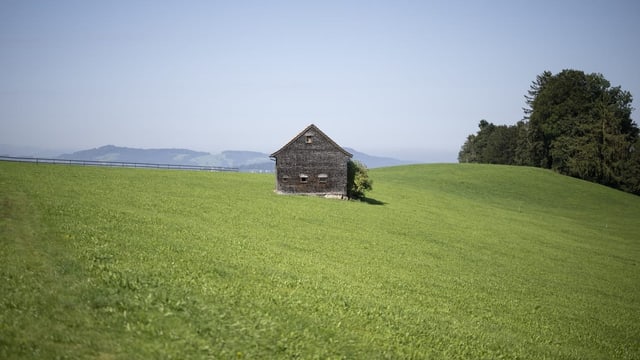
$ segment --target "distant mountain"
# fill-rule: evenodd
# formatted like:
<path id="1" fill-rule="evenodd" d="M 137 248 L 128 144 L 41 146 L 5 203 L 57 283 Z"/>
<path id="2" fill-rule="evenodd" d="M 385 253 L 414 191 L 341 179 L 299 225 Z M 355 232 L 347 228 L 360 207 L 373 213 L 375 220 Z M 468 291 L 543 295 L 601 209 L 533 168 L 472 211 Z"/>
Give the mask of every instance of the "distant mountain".
<path id="1" fill-rule="evenodd" d="M 218 154 L 214 154 L 183 149 L 142 149 L 122 147 L 108 145 L 97 148 L 79 151 L 73 153 L 61 155 L 57 158 L 75 160 L 108 161 L 117 161 L 137 163 L 146 163 L 180 165 L 191 165 L 225 167 L 237 168 L 244 172 L 274 172 L 274 161 L 269 158 L 269 154 L 250 151 L 224 151 Z M 369 168 L 392 166 L 406 164 L 407 162 L 391 158 L 374 156 L 359 152 L 350 148 L 344 148 L 354 155 L 354 159 L 363 163 Z"/>
<path id="2" fill-rule="evenodd" d="M 259 152 L 247 151 L 224 151 L 218 154 L 210 154 L 192 159 L 196 164 L 202 166 L 212 166 L 237 168 L 243 172 L 274 172 L 274 162 L 270 159 L 268 154 Z"/>
<path id="3" fill-rule="evenodd" d="M 122 147 L 112 145 L 108 145 L 97 148 L 79 151 L 69 154 L 65 154 L 58 156 L 58 158 L 74 160 L 115 161 L 142 163 L 169 164 L 174 165 L 198 165 L 192 160 L 209 154 L 205 152 L 200 152 L 184 149 L 142 149 Z"/>
<path id="4" fill-rule="evenodd" d="M 361 162 L 369 168 L 373 168 L 394 166 L 399 165 L 408 164 L 409 162 L 387 157 L 382 157 L 374 156 L 359 152 L 351 148 L 344 148 L 353 155 L 353 159 Z"/>
<path id="5" fill-rule="evenodd" d="M 57 149 L 45 148 L 33 146 L 20 146 L 4 144 L 0 144 L 0 156 L 26 157 L 43 158 L 49 158 L 56 157 L 60 154 L 64 152 L 71 151 L 70 149 Z"/>
<path id="6" fill-rule="evenodd" d="M 219 154 L 209 154 L 193 159 L 198 165 L 209 166 L 233 167 L 248 171 L 255 170 L 273 170 L 274 165 L 267 154 L 259 152 L 247 151 L 224 151 Z"/>
<path id="7" fill-rule="evenodd" d="M 264 153 L 248 151 L 224 151 L 218 154 L 213 154 L 206 152 L 201 152 L 185 149 L 144 149 L 121 147 L 110 145 L 97 148 L 79 151 L 72 153 L 60 155 L 56 158 L 74 160 L 107 161 L 139 163 L 167 164 L 176 165 L 192 165 L 237 168 L 241 171 L 250 172 L 272 172 L 275 164 L 269 159 L 269 155 Z"/>

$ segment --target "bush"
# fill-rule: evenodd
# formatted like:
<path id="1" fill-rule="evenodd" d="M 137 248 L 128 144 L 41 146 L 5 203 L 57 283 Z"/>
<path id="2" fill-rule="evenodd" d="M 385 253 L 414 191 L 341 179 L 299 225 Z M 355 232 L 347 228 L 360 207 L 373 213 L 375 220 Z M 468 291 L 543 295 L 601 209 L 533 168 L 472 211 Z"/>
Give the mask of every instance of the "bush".
<path id="1" fill-rule="evenodd" d="M 366 166 L 362 163 L 356 160 L 350 160 L 348 164 L 348 175 L 347 194 L 349 198 L 354 199 L 364 199 L 366 191 L 370 191 L 372 188 L 372 182 L 368 176 L 368 170 Z"/>

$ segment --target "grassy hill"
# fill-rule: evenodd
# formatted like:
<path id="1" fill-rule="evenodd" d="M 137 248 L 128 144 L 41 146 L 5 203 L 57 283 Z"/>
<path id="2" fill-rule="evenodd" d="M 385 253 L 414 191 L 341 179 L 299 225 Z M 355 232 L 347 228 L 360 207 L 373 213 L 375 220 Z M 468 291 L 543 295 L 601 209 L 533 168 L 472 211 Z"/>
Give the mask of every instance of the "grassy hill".
<path id="1" fill-rule="evenodd" d="M 0 163 L 0 358 L 347 358 L 478 358 L 631 359 L 640 357 L 640 198 L 540 169 L 482 165 L 429 165 L 393 167 L 370 170 L 375 185 L 369 203 L 275 195 L 272 175 L 99 168 Z"/>

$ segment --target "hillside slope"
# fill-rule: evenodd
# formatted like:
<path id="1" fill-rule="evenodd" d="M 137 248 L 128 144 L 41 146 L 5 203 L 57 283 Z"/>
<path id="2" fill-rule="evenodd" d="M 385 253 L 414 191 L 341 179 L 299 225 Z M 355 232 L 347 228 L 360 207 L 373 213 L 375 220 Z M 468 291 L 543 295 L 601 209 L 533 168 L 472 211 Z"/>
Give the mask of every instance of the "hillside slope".
<path id="1" fill-rule="evenodd" d="M 640 198 L 540 169 L 482 165 L 415 165 L 370 170 L 375 187 L 367 203 L 273 194 L 273 176 L 261 174 L 181 172 L 158 170 L 89 168 L 0 162 L 0 267 L 4 280 L 1 284 L 0 358 L 69 357 L 138 358 L 233 358 L 334 357 L 359 358 L 628 358 L 640 357 L 640 222 Z"/>

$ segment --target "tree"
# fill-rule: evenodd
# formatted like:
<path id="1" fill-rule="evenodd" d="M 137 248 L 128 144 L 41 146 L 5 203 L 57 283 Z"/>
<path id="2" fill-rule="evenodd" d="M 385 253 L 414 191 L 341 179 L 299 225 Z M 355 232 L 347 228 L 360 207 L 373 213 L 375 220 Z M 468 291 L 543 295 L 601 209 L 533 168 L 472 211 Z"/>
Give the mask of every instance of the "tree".
<path id="1" fill-rule="evenodd" d="M 478 133 L 468 136 L 458 155 L 459 162 L 495 163 L 534 166 L 552 169 L 563 174 L 580 178 L 640 195 L 640 130 L 631 117 L 632 109 L 632 95 L 619 87 L 614 87 L 600 74 L 589 74 L 576 70 L 564 70 L 556 75 L 546 71 L 536 77 L 525 97 L 528 108 L 524 108 L 525 118 L 514 126 L 492 124 L 484 120 L 480 121 Z"/>
<path id="2" fill-rule="evenodd" d="M 496 125 L 490 123 L 483 119 L 479 124 L 479 130 L 476 135 L 469 135 L 466 142 L 463 145 L 458 155 L 458 162 L 477 163 L 506 164 L 515 164 L 515 157 L 519 130 L 516 126 Z"/>
<path id="3" fill-rule="evenodd" d="M 588 74 L 575 70 L 565 70 L 555 75 L 545 72 L 537 78 L 526 97 L 530 109 L 525 109 L 525 113 L 528 117 L 528 142 L 531 165 L 553 169 L 564 174 L 618 188 L 630 182 L 627 171 L 635 166 L 630 150 L 638 137 L 638 127 L 630 118 L 632 97 L 630 93 L 618 87 L 611 87 L 610 83 L 600 74 Z"/>
<path id="4" fill-rule="evenodd" d="M 476 135 L 469 135 L 466 142 L 463 145 L 458 155 L 459 162 L 476 163 L 481 163 L 486 162 L 485 155 L 485 150 L 488 144 L 489 137 L 495 128 L 495 125 L 483 119 L 478 123 L 479 130 Z"/>
<path id="5" fill-rule="evenodd" d="M 527 120 L 518 121 L 515 127 L 516 128 L 514 156 L 514 165 L 533 166 L 532 153 L 531 151 L 532 147 L 531 141 L 529 135 L 529 124 Z"/>
<path id="6" fill-rule="evenodd" d="M 500 125 L 494 125 L 492 132 L 488 135 L 487 144 L 484 151 L 483 157 L 484 163 L 500 164 L 513 165 L 515 162 L 515 153 L 517 142 L 518 129 L 514 126 Z"/>
<path id="7" fill-rule="evenodd" d="M 479 160 L 477 144 L 477 135 L 470 134 L 465 142 L 462 146 L 458 154 L 458 161 L 461 163 L 476 163 L 480 162 Z"/>
<path id="8" fill-rule="evenodd" d="M 366 166 L 362 163 L 356 160 L 351 160 L 348 162 L 347 185 L 347 194 L 349 198 L 354 199 L 363 199 L 365 196 L 365 192 L 372 190 L 372 182 L 368 176 L 368 170 Z"/>
<path id="9" fill-rule="evenodd" d="M 640 195 L 640 137 L 629 149 L 629 161 L 626 163 L 628 164 L 625 170 L 625 175 L 622 179 L 620 186 L 621 190 L 639 195 Z"/>

